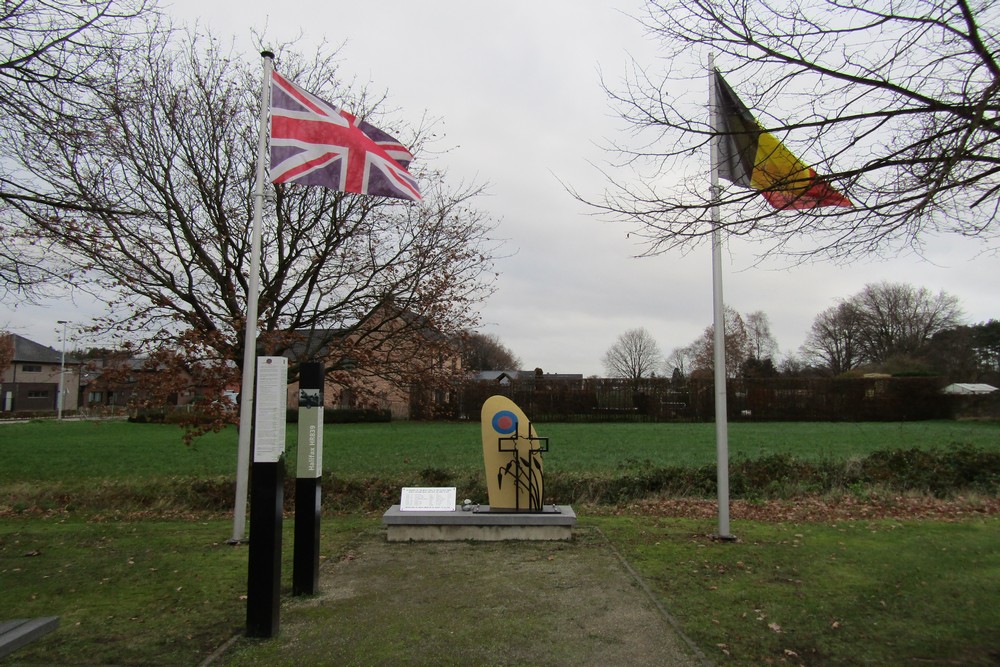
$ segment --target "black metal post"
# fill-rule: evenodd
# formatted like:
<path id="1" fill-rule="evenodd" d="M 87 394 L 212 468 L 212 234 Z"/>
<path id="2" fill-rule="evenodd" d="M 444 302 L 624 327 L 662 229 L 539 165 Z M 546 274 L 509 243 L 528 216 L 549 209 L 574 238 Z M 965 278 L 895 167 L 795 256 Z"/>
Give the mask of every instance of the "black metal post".
<path id="1" fill-rule="evenodd" d="M 280 598 L 284 456 L 277 462 L 254 462 L 251 467 L 250 534 L 248 562 L 247 609 L 246 633 L 247 637 L 270 638 L 278 634 L 280 614 Z"/>
<path id="2" fill-rule="evenodd" d="M 321 497 L 321 478 L 296 478 L 296 500 L 294 534 L 293 574 L 292 595 L 313 595 L 318 592 Z"/>

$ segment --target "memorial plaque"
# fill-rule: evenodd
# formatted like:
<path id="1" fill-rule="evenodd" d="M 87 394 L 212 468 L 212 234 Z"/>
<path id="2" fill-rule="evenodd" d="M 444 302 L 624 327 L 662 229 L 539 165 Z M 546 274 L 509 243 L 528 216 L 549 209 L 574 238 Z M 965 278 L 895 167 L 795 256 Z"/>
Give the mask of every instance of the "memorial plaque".
<path id="1" fill-rule="evenodd" d="M 257 357 L 257 383 L 255 399 L 254 450 L 254 462 L 277 462 L 285 451 L 287 388 L 287 376 L 288 360 L 284 357 Z"/>
<path id="2" fill-rule="evenodd" d="M 437 511 L 444 511 L 455 512 L 457 487 L 404 487 L 401 494 L 400 511 L 420 511 L 424 512 Z"/>

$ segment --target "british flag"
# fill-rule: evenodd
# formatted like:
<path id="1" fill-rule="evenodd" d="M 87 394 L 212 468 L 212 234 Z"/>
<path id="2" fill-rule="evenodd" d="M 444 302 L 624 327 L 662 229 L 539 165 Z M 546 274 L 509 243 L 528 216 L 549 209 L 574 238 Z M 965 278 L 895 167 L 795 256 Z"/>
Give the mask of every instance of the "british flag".
<path id="1" fill-rule="evenodd" d="M 303 90 L 276 72 L 272 72 L 271 105 L 270 177 L 272 182 L 323 186 L 334 190 L 419 201 L 421 197 L 416 181 L 406 169 L 414 157 L 405 146 L 386 133 Z"/>

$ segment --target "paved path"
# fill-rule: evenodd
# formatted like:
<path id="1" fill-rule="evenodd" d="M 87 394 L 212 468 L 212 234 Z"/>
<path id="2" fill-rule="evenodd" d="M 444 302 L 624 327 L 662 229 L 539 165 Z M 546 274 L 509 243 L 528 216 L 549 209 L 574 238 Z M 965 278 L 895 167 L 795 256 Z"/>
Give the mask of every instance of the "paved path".
<path id="1" fill-rule="evenodd" d="M 579 529 L 574 542 L 432 543 L 387 543 L 382 531 L 361 535 L 345 558 L 321 568 L 320 596 L 290 601 L 282 609 L 280 637 L 266 642 L 240 642 L 216 663 L 232 665 L 397 665 L 430 666 L 459 665 L 599 666 L 617 665 L 666 667 L 708 664 L 702 654 L 673 629 L 670 617 L 596 529 Z"/>

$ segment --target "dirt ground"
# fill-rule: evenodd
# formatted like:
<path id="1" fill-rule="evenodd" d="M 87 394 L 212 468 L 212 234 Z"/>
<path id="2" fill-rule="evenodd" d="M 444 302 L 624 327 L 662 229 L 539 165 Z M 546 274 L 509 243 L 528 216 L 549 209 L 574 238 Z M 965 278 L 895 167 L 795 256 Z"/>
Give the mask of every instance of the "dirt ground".
<path id="1" fill-rule="evenodd" d="M 815 522 L 888 519 L 907 520 L 963 521 L 976 516 L 991 516 L 1000 514 L 1000 497 L 978 495 L 948 499 L 941 499 L 923 494 L 911 494 L 881 495 L 871 494 L 864 497 L 845 495 L 838 497 L 811 496 L 785 500 L 751 501 L 734 499 L 730 504 L 731 519 L 770 522 Z M 718 503 L 714 500 L 683 498 L 643 500 L 608 510 L 590 509 L 590 514 L 601 513 L 624 515 L 664 516 L 711 519 L 718 515 Z"/>
<path id="2" fill-rule="evenodd" d="M 320 596 L 287 602 L 282 610 L 280 635 L 275 641 L 240 640 L 214 663 L 224 665 L 367 665 L 471 665 L 596 666 L 619 665 L 664 667 L 708 664 L 703 655 L 675 630 L 668 612 L 652 599 L 643 584 L 596 529 L 578 529 L 573 542 L 485 542 L 388 543 L 380 530 L 361 535 L 342 559 L 321 568 Z"/>

